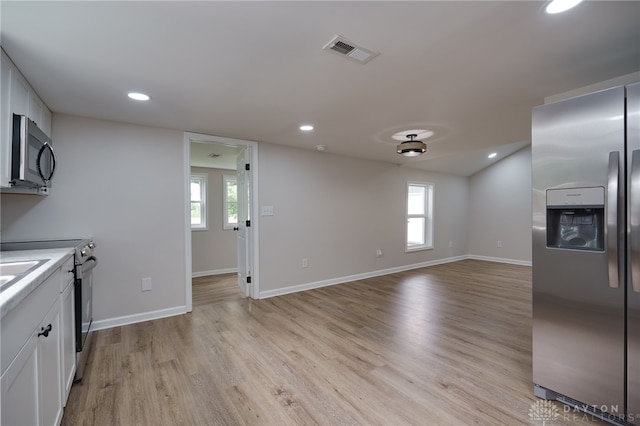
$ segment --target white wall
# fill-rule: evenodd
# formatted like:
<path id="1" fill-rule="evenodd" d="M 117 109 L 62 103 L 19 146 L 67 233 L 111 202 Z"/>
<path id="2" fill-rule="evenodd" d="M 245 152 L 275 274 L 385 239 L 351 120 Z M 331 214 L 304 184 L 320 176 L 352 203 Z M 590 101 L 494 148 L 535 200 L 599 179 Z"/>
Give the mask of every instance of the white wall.
<path id="1" fill-rule="evenodd" d="M 274 216 L 260 216 L 260 289 L 261 293 L 348 276 L 461 256 L 467 253 L 467 218 L 468 178 L 430 173 L 386 163 L 361 160 L 319 152 L 261 143 L 259 160 L 260 174 L 260 206 L 274 206 Z M 404 252 L 406 184 L 410 180 L 435 183 L 434 201 L 435 249 L 409 253 Z M 375 258 L 376 248 L 383 251 L 382 258 Z M 308 268 L 302 268 L 302 258 L 308 258 Z"/>
<path id="2" fill-rule="evenodd" d="M 362 160 L 313 151 L 261 143 L 259 154 L 259 206 L 274 206 L 274 216 L 259 216 L 260 242 L 260 291 L 266 295 L 299 289 L 303 286 L 424 263 L 435 263 L 468 255 L 530 260 L 530 152 L 524 150 L 469 178 L 427 172 L 386 163 Z M 100 263 L 95 272 L 95 321 L 103 326 L 182 312 L 185 306 L 185 199 L 183 132 L 54 114 L 53 137 L 60 165 L 50 197 L 38 197 L 2 194 L 2 239 L 58 238 L 90 235 L 96 238 Z M 409 180 L 435 183 L 435 249 L 411 253 L 404 253 L 406 184 Z M 142 293 L 140 279 L 152 276 L 154 290 Z M 488 240 L 494 245 L 499 238 L 503 241 L 502 251 L 486 250 Z M 302 258 L 310 260 L 308 268 L 301 268 Z M 376 258 L 375 249 L 383 250 L 383 257 Z M 79 202 L 88 212 L 79 214 Z"/>
<path id="3" fill-rule="evenodd" d="M 201 276 L 227 272 L 237 269 L 237 237 L 234 230 L 223 230 L 223 175 L 236 175 L 235 170 L 226 170 L 211 168 L 191 167 L 192 173 L 207 174 L 207 230 L 197 230 L 191 232 L 192 276 Z"/>
<path id="4" fill-rule="evenodd" d="M 49 197 L 2 194 L 2 240 L 93 236 L 97 244 L 96 254 L 99 260 L 94 276 L 94 322 L 125 316 L 145 315 L 156 310 L 165 315 L 185 310 L 185 248 L 184 221 L 185 214 L 183 132 L 124 124 L 55 114 L 53 118 L 52 137 L 58 158 L 58 167 Z M 152 277 L 153 291 L 141 293 L 142 277 Z"/>
<path id="5" fill-rule="evenodd" d="M 528 146 L 470 177 L 469 218 L 469 254 L 474 257 L 508 261 L 515 263 L 531 264 L 531 148 Z M 502 248 L 497 247 L 497 241 L 502 241 Z"/>

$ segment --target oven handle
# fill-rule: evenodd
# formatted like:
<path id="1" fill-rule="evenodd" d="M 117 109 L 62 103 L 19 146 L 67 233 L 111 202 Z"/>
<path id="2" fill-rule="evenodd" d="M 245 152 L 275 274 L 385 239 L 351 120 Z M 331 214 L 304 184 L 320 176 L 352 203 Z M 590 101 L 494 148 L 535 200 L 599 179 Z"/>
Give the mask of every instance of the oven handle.
<path id="1" fill-rule="evenodd" d="M 81 266 L 82 275 L 83 275 L 88 272 L 95 268 L 97 266 L 98 262 L 97 258 L 93 256 L 90 256 Z"/>

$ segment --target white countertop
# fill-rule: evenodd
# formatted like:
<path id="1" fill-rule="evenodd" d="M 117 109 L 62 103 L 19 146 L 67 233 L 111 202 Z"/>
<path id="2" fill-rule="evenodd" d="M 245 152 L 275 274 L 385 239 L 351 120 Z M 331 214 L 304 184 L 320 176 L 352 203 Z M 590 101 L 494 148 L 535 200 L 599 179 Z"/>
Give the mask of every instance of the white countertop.
<path id="1" fill-rule="evenodd" d="M 37 268 L 0 293 L 0 318 L 4 317 L 10 310 L 16 306 L 51 275 L 58 268 L 74 254 L 74 248 L 58 248 L 56 249 L 28 250 L 20 251 L 8 251 L 0 252 L 0 262 L 14 262 L 35 260 L 50 259 Z"/>

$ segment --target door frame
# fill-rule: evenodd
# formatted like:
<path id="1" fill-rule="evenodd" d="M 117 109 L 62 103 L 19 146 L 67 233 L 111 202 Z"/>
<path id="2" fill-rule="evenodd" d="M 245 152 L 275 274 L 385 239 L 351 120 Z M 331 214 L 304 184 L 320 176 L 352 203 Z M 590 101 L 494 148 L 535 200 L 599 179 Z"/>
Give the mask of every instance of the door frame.
<path id="1" fill-rule="evenodd" d="M 183 142 L 184 162 L 184 213 L 185 268 L 185 295 L 187 312 L 192 312 L 192 261 L 191 238 L 190 205 L 190 178 L 191 172 L 190 147 L 191 141 L 205 142 L 209 143 L 251 148 L 251 163 L 252 171 L 249 182 L 252 198 L 250 207 L 251 211 L 251 241 L 248 249 L 252 251 L 251 264 L 252 282 L 249 287 L 249 298 L 259 299 L 259 276 L 259 213 L 258 202 L 259 198 L 258 187 L 258 143 L 254 141 L 243 140 L 189 132 L 184 132 Z"/>

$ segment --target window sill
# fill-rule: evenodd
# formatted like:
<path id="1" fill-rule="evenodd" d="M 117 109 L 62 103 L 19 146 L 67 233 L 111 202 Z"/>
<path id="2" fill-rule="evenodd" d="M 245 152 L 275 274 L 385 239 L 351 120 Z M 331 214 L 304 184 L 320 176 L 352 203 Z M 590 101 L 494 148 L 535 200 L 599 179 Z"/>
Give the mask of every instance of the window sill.
<path id="1" fill-rule="evenodd" d="M 419 247 L 409 248 L 405 248 L 405 253 L 417 252 L 418 251 L 432 250 L 435 247 L 431 246 L 421 246 Z"/>

